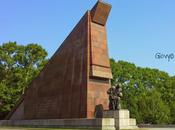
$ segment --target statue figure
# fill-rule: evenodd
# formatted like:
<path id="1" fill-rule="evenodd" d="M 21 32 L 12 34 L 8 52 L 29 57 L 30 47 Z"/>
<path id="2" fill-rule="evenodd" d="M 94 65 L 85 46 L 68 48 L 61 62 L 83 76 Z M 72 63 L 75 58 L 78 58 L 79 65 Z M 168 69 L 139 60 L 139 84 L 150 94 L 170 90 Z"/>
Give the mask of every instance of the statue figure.
<path id="1" fill-rule="evenodd" d="M 117 103 L 116 107 L 118 108 L 116 108 L 117 110 L 121 109 L 121 97 L 123 96 L 122 91 L 122 86 L 123 85 L 119 84 L 116 86 L 116 91 L 117 99 Z"/>
<path id="2" fill-rule="evenodd" d="M 112 87 L 108 89 L 107 93 L 109 96 L 109 109 L 111 110 L 115 110 L 116 102 L 116 97 L 115 90 L 115 86 L 112 86 Z"/>
<path id="3" fill-rule="evenodd" d="M 117 110 L 121 109 L 121 105 L 120 101 L 122 96 L 122 91 L 121 84 L 116 84 L 118 85 L 112 86 L 112 87 L 108 89 L 107 93 L 109 96 L 109 109 L 112 110 Z"/>

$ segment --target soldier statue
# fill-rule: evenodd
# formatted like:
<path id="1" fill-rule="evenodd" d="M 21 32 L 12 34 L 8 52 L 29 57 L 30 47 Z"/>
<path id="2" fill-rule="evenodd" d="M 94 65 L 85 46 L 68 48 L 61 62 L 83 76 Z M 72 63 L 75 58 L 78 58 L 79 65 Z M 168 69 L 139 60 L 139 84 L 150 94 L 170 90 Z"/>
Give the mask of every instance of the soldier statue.
<path id="1" fill-rule="evenodd" d="M 122 96 L 122 91 L 121 84 L 116 84 L 118 85 L 112 86 L 112 87 L 108 89 L 107 93 L 109 96 L 109 109 L 112 110 L 117 110 L 121 109 L 121 105 L 120 101 Z"/>

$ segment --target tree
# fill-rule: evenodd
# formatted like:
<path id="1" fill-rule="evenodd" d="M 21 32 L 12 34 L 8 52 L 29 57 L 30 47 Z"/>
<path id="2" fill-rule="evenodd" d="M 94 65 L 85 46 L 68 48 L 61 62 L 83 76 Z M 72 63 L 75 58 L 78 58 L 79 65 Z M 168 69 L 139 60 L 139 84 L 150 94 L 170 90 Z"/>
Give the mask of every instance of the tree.
<path id="1" fill-rule="evenodd" d="M 36 77 L 47 61 L 46 57 L 47 53 L 40 45 L 36 44 L 29 44 L 25 46 L 23 45 L 19 45 L 18 46 L 16 42 L 7 42 L 9 43 L 5 43 L 0 46 L 0 116 L 1 118 L 5 116 L 19 99 L 22 94 L 23 94 L 25 89 L 31 81 L 32 79 Z"/>
<path id="2" fill-rule="evenodd" d="M 123 92 L 122 105 L 124 109 L 129 109 L 132 117 L 137 119 L 138 123 L 151 123 L 155 124 L 174 123 L 175 121 L 175 78 L 170 76 L 165 72 L 155 69 L 136 67 L 133 63 L 129 63 L 124 61 L 119 61 L 117 62 L 113 59 L 111 59 L 111 65 L 113 77 L 112 81 L 112 85 L 113 85 L 117 82 L 121 83 L 123 87 Z"/>
<path id="3" fill-rule="evenodd" d="M 154 89 L 150 89 L 152 90 L 146 92 L 148 93 L 144 96 L 140 97 L 138 104 L 139 110 L 141 110 L 140 113 L 140 115 L 142 118 L 143 123 L 156 124 L 165 124 L 170 123 L 171 119 L 170 115 L 170 111 L 169 106 L 165 105 L 165 104 L 161 98 L 161 93 Z"/>

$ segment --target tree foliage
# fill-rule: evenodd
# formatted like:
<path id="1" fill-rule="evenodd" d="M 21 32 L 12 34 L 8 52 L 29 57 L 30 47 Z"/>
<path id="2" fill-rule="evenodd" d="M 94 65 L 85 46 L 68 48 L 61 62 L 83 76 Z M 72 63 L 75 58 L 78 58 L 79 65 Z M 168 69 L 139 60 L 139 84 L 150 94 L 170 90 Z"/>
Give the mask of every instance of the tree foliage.
<path id="1" fill-rule="evenodd" d="M 134 64 L 123 61 L 119 61 L 117 62 L 113 59 L 111 59 L 111 65 L 113 77 L 112 82 L 113 86 L 116 82 L 120 82 L 123 86 L 123 99 L 122 104 L 123 108 L 129 109 L 131 113 L 131 117 L 133 117 L 137 119 L 138 123 L 145 123 L 160 124 L 175 123 L 175 77 L 171 77 L 166 73 L 162 71 L 155 69 L 136 67 Z"/>
<path id="2" fill-rule="evenodd" d="M 29 44 L 25 46 L 23 45 L 19 45 L 18 46 L 16 42 L 7 42 L 9 43 L 5 43 L 0 46 L 0 116 L 1 118 L 5 116 L 19 99 L 22 94 L 23 94 L 24 90 L 34 77 L 36 77 L 47 61 L 46 59 L 47 53 L 40 45 L 34 44 Z"/>

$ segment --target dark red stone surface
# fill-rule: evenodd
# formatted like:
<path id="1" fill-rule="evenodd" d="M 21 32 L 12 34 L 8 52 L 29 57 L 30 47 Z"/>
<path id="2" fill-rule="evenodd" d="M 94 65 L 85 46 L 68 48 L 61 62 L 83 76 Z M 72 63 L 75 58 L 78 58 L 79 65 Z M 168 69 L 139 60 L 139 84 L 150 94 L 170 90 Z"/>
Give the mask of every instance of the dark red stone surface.
<path id="1" fill-rule="evenodd" d="M 24 98 L 24 119 L 52 119 L 75 118 L 94 118 L 95 107 L 101 104 L 104 109 L 108 109 L 108 101 L 107 90 L 110 86 L 110 80 L 112 77 L 109 61 L 107 45 L 106 31 L 105 27 L 102 23 L 106 22 L 109 13 L 110 5 L 100 2 L 98 2 L 95 6 L 92 11 L 86 12 L 84 16 L 65 40 L 39 75 L 29 86 L 25 93 Z M 104 16 L 105 10 L 106 12 Z M 100 22 L 99 24 L 98 19 Z"/>
<path id="2" fill-rule="evenodd" d="M 110 11 L 111 10 L 111 6 L 109 4 L 101 2 L 97 2 L 95 6 L 92 8 L 91 13 L 91 17 L 93 22 L 103 25 L 105 25 Z"/>
<path id="3" fill-rule="evenodd" d="M 88 65 L 87 61 L 88 47 L 87 40 L 88 42 L 88 12 L 85 15 L 73 30 L 58 50 L 50 60 L 37 79 L 35 79 L 29 88 L 26 92 L 24 104 L 25 104 L 25 118 L 27 119 L 40 118 L 38 119 L 47 118 L 85 118 L 86 114 L 87 102 L 86 104 L 87 97 L 86 92 L 87 94 L 87 81 L 88 77 L 87 73 Z"/>

